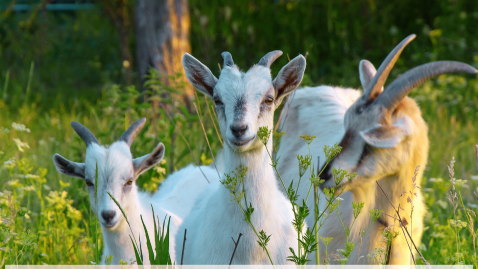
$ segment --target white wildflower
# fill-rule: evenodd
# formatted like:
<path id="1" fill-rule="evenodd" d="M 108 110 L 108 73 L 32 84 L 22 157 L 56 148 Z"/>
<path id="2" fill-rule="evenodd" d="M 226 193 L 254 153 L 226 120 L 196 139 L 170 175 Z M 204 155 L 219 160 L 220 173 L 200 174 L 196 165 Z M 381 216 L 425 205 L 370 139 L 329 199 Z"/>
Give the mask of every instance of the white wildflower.
<path id="1" fill-rule="evenodd" d="M 12 124 L 12 128 L 18 131 L 24 131 L 28 133 L 30 133 L 30 129 L 26 128 L 27 127 L 23 124 L 18 124 L 14 122 Z"/>
<path id="2" fill-rule="evenodd" d="M 14 157 L 12 158 L 11 158 L 3 163 L 4 167 L 8 169 L 13 169 L 15 166 L 16 162 Z"/>
<path id="3" fill-rule="evenodd" d="M 28 144 L 24 142 L 23 142 L 19 139 L 15 138 L 13 139 L 17 146 L 19 150 L 19 151 L 24 152 L 24 148 L 30 148 Z"/>

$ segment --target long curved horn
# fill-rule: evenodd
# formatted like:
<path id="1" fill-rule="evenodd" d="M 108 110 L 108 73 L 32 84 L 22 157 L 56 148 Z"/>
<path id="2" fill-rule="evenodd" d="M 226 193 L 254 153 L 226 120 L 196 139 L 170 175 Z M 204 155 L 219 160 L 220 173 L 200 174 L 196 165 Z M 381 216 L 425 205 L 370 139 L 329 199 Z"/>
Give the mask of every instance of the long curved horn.
<path id="1" fill-rule="evenodd" d="M 122 135 L 119 140 L 119 141 L 123 141 L 127 143 L 130 147 L 132 144 L 132 143 L 145 124 L 146 120 L 145 118 L 141 118 L 133 123 Z"/>
<path id="2" fill-rule="evenodd" d="M 461 62 L 451 61 L 438 61 L 421 65 L 410 70 L 409 70 L 401 75 L 385 88 L 384 92 L 377 97 L 374 103 L 379 104 L 387 108 L 388 110 L 393 111 L 401 101 L 412 89 L 417 87 L 426 81 L 441 74 L 452 73 L 465 73 L 474 74 L 478 73 L 478 70 L 467 64 Z"/>
<path id="3" fill-rule="evenodd" d="M 85 143 L 87 147 L 91 144 L 94 143 L 99 144 L 98 140 L 96 138 L 90 130 L 81 124 L 77 122 L 73 121 L 71 121 L 71 125 L 72 127 L 75 131 L 82 139 Z"/>
<path id="4" fill-rule="evenodd" d="M 275 50 L 268 53 L 264 56 L 261 59 L 258 64 L 259 65 L 269 68 L 274 61 L 283 54 L 283 52 L 279 50 Z"/>
<path id="5" fill-rule="evenodd" d="M 234 62 L 233 61 L 232 56 L 229 52 L 225 51 L 226 52 L 222 52 L 221 56 L 222 56 L 224 60 L 223 65 L 224 67 L 227 66 L 231 67 L 234 66 Z"/>
<path id="6" fill-rule="evenodd" d="M 376 74 L 373 78 L 369 85 L 364 91 L 364 95 L 368 98 L 375 93 L 379 92 L 382 88 L 390 72 L 401 53 L 407 44 L 411 42 L 416 36 L 415 34 L 411 34 L 398 44 L 389 54 L 380 66 Z"/>

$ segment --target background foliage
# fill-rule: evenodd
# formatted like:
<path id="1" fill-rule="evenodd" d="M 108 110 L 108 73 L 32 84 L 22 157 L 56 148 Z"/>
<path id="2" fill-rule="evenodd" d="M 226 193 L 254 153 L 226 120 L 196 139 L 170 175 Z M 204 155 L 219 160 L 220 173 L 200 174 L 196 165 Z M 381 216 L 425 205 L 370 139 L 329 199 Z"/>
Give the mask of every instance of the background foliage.
<path id="1" fill-rule="evenodd" d="M 108 144 L 117 139 L 126 126 L 140 116 L 146 116 L 150 125 L 136 140 L 132 150 L 135 156 L 148 153 L 159 140 L 166 144 L 166 163 L 141 177 L 139 185 L 148 190 L 154 190 L 165 175 L 194 161 L 179 132 L 189 141 L 198 162 L 210 163 L 210 156 L 196 110 L 190 107 L 186 109 L 178 91 L 183 86 L 167 87 L 152 76 L 150 90 L 159 93 L 170 92 L 171 99 L 162 101 L 173 107 L 169 114 L 142 103 L 137 76 L 133 73 L 134 85 L 125 85 L 125 67 L 122 62 L 118 34 L 98 3 L 93 10 L 68 12 L 46 12 L 38 6 L 28 12 L 16 12 L 6 9 L 11 1 L 1 0 L 0 5 L 0 160 L 1 207 L 0 262 L 12 263 L 85 264 L 94 259 L 93 224 L 96 220 L 90 213 L 87 193 L 83 182 L 60 175 L 54 168 L 51 158 L 55 152 L 78 162 L 84 158 L 85 146 L 69 125 L 70 120 L 80 121 L 92 130 L 103 144 Z M 269 51 L 279 49 L 285 53 L 272 68 L 274 75 L 290 59 L 300 53 L 307 56 L 306 77 L 302 85 L 328 84 L 359 88 L 358 64 L 361 59 L 367 59 L 378 66 L 392 48 L 407 35 L 414 33 L 418 36 L 404 51 L 391 74 L 391 79 L 412 67 L 435 60 L 456 60 L 478 66 L 478 41 L 476 29 L 478 22 L 478 2 L 473 0 L 378 1 L 372 0 L 233 1 L 217 0 L 204 1 L 190 0 L 192 54 L 218 74 L 221 52 L 226 50 L 232 53 L 235 63 L 245 70 Z M 453 155 L 457 161 L 455 165 L 456 177 L 468 180 L 461 190 L 466 205 L 476 212 L 478 204 L 472 192 L 478 190 L 475 145 L 478 131 L 474 126 L 478 116 L 478 82 L 476 78 L 457 76 L 442 76 L 416 89 L 411 95 L 421 105 L 423 116 L 429 125 L 430 153 L 422 186 L 429 212 L 425 217 L 426 230 L 422 242 L 422 251 L 432 264 L 452 263 L 454 234 L 449 222 L 453 215 L 452 206 L 445 198 L 449 185 L 447 166 Z M 201 94 L 196 101 L 214 152 L 221 146 L 204 98 Z M 466 262 L 471 260 L 473 247 L 468 230 L 460 229 L 461 252 Z M 24 130 L 13 123 L 24 124 L 29 131 Z M 169 118 L 173 118 L 178 126 L 176 131 Z"/>

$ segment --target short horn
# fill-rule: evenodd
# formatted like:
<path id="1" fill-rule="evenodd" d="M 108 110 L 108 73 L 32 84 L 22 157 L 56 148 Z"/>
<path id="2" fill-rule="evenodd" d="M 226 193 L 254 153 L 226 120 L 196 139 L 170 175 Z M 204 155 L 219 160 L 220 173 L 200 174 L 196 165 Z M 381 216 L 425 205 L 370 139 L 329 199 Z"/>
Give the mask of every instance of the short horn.
<path id="1" fill-rule="evenodd" d="M 99 144 L 98 141 L 91 131 L 87 128 L 81 124 L 77 122 L 73 121 L 71 121 L 71 125 L 72 127 L 75 131 L 82 139 L 85 143 L 87 147 L 88 146 L 93 143 Z"/>
<path id="2" fill-rule="evenodd" d="M 222 56 L 224 60 L 223 65 L 224 67 L 227 66 L 231 67 L 234 66 L 234 61 L 233 63 L 232 55 L 228 52 L 226 51 L 221 54 L 221 56 Z"/>
<path id="3" fill-rule="evenodd" d="M 442 74 L 453 73 L 460 73 L 477 74 L 478 70 L 471 66 L 462 62 L 450 61 L 438 61 L 435 62 L 424 64 L 414 68 L 404 73 L 387 86 L 382 94 L 380 94 L 374 102 L 381 105 L 390 111 L 394 110 L 405 96 L 413 89 L 424 83 L 424 82 Z"/>
<path id="4" fill-rule="evenodd" d="M 130 147 L 132 144 L 132 143 L 145 124 L 146 120 L 145 118 L 141 118 L 133 123 L 122 135 L 119 140 L 119 141 L 123 141 L 127 143 Z"/>
<path id="5" fill-rule="evenodd" d="M 261 59 L 258 64 L 259 65 L 269 68 L 274 61 L 283 54 L 283 52 L 279 50 L 275 50 L 268 53 L 264 56 Z"/>
<path id="6" fill-rule="evenodd" d="M 380 66 L 376 74 L 373 78 L 369 85 L 364 91 L 364 95 L 368 98 L 381 90 L 390 72 L 401 53 L 407 44 L 411 42 L 417 35 L 413 34 L 407 37 L 394 48 L 386 58 Z"/>

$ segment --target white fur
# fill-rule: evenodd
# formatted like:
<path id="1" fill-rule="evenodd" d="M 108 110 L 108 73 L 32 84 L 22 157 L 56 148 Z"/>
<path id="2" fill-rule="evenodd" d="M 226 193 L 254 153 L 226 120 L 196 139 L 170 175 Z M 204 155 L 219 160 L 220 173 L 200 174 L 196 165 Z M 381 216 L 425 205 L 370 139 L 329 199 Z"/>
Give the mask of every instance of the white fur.
<path id="1" fill-rule="evenodd" d="M 151 205 L 162 227 L 165 216 L 171 217 L 170 230 L 170 254 L 173 263 L 176 259 L 174 238 L 181 221 L 188 213 L 197 194 L 208 185 L 200 169 L 211 182 L 218 182 L 218 176 L 216 171 L 207 166 L 199 167 L 191 165 L 168 176 L 155 195 L 139 191 L 134 180 L 129 190 L 125 189 L 124 184 L 128 179 L 137 178 L 133 163 L 137 164 L 147 159 L 148 155 L 133 160 L 128 144 L 123 141 L 114 142 L 109 148 L 94 143 L 89 145 L 86 151 L 85 164 L 71 162 L 67 160 L 71 165 L 76 165 L 80 171 L 82 166 L 85 175 L 83 179 L 95 182 L 96 163 L 98 167 L 97 203 L 95 205 L 95 190 L 94 186 L 87 187 L 89 192 L 91 208 L 97 216 L 101 226 L 104 245 L 101 262 L 104 265 L 104 256 L 113 256 L 112 264 L 119 264 L 120 259 L 129 262 L 136 260 L 132 243 L 130 238 L 132 229 L 137 241 L 141 238 L 144 262 L 149 264 L 149 258 L 144 229 L 140 217 L 142 216 L 154 248 L 154 229 Z M 116 212 L 112 222 L 117 224 L 112 227 L 106 227 L 105 221 L 102 217 L 101 212 L 111 210 Z M 105 191 L 110 192 L 120 204 L 126 214 L 131 226 L 131 231 L 118 207 Z M 61 165 L 56 154 L 53 161 L 60 172 L 65 173 L 62 169 Z M 74 174 L 68 174 L 72 176 L 82 177 Z M 156 162 L 161 160 L 162 156 Z"/>
<path id="2" fill-rule="evenodd" d="M 397 137 L 392 137 L 390 141 L 381 141 L 387 149 L 376 149 L 365 161 L 363 167 L 355 171 L 359 174 L 349 185 L 346 192 L 341 195 L 340 214 L 346 226 L 350 225 L 352 220 L 352 201 L 364 202 L 365 206 L 351 231 L 351 240 L 357 242 L 361 228 L 367 228 L 370 222 L 369 209 L 382 209 L 387 215 L 395 215 L 388 201 L 377 187 L 375 180 L 379 182 L 391 198 L 396 207 L 399 203 L 406 210 L 401 212 L 410 224 L 410 204 L 406 203 L 407 194 L 400 196 L 401 192 L 411 190 L 413 173 L 417 164 L 425 167 L 428 148 L 426 136 L 426 126 L 415 103 L 407 97 L 402 102 L 402 107 L 393 118 L 395 125 L 389 128 L 404 127 Z M 284 107 L 284 115 L 289 110 L 287 116 L 283 116 L 282 131 L 287 133 L 282 138 L 277 155 L 282 161 L 279 165 L 279 171 L 288 185 L 293 180 L 296 187 L 298 175 L 297 154 L 304 155 L 309 153 L 307 145 L 299 136 L 305 134 L 318 136 L 309 146 L 313 159 L 312 164 L 317 168 L 317 157 L 320 157 L 320 168 L 324 164 L 325 156 L 323 149 L 324 145 L 330 146 L 341 141 L 345 133 L 345 128 L 351 124 L 359 125 L 360 119 L 351 118 L 352 108 L 347 119 L 346 111 L 360 96 L 360 92 L 356 90 L 325 86 L 297 90 L 289 108 L 287 103 Z M 356 246 L 349 258 L 348 264 L 369 264 L 374 262 L 366 257 L 374 249 L 382 246 L 380 233 L 385 227 L 376 221 L 364 237 L 358 254 L 359 246 Z M 337 253 L 337 249 L 344 249 L 345 241 L 344 231 L 334 211 L 319 232 L 320 236 L 334 238 L 328 247 L 328 253 Z M 423 215 L 425 211 L 420 190 L 415 190 L 417 197 L 412 197 L 415 208 L 413 215 L 413 238 L 418 245 L 423 229 Z M 410 253 L 401 233 L 393 242 L 390 264 L 410 264 Z M 340 167 L 344 169 L 353 169 L 362 151 L 363 150 L 352 142 L 350 147 L 335 163 L 334 167 Z M 298 192 L 300 201 L 305 198 L 311 183 L 302 181 Z M 401 232 L 398 222 L 391 218 L 383 215 L 382 219 L 393 225 L 392 230 Z M 326 204 L 324 195 L 319 189 L 321 199 L 319 206 L 322 212 Z M 309 227 L 314 224 L 314 215 L 312 212 L 306 220 Z M 321 262 L 325 259 L 325 245 L 320 244 Z M 308 207 L 313 209 L 313 199 L 308 198 Z M 315 263 L 315 255 L 310 255 L 311 263 Z M 418 172 L 417 185 L 423 173 Z M 303 177 L 306 179 L 311 175 L 307 172 Z M 357 135 L 351 139 L 363 139 Z M 367 124 L 373 125 L 374 121 L 370 120 Z M 404 120 L 404 116 L 413 118 Z M 363 131 L 371 127 L 363 127 Z M 333 257 L 328 259 L 333 263 Z M 325 183 L 331 185 L 331 181 Z"/>
<path id="3" fill-rule="evenodd" d="M 203 91 L 205 82 L 217 81 L 216 85 L 209 85 L 205 94 L 222 101 L 216 105 L 219 124 L 225 147 L 219 164 L 224 173 L 231 173 L 240 165 L 248 168 L 244 183 L 247 200 L 255 209 L 250 219 L 258 233 L 262 230 L 271 237 L 267 247 L 274 264 L 292 264 L 285 259 L 291 255 L 289 246 L 297 252 L 297 234 L 292 225 L 293 215 L 291 204 L 281 192 L 276 181 L 276 177 L 265 148 L 256 135 L 259 127 L 266 126 L 271 130 L 273 126 L 273 113 L 283 97 L 296 88 L 302 77 L 305 66 L 305 59 L 301 56 L 297 57 L 281 70 L 278 77 L 291 75 L 290 71 L 295 71 L 297 75 L 296 85 L 287 84 L 281 79 L 272 81 L 269 68 L 257 65 L 245 73 L 240 72 L 236 66 L 223 66 L 219 80 L 209 77 L 198 78 L 197 74 L 211 74 L 209 70 L 201 70 L 205 66 L 188 54 L 183 57 L 183 64 L 189 80 L 198 90 Z M 184 220 L 176 236 L 176 241 L 183 240 L 183 231 L 187 228 L 187 237 L 184 253 L 184 264 L 228 264 L 234 249 L 234 244 L 231 237 L 237 240 L 239 233 L 243 233 L 234 256 L 232 264 L 270 264 L 268 256 L 257 243 L 258 239 L 252 229 L 244 219 L 244 215 L 235 201 L 231 201 L 232 197 L 227 189 L 220 182 L 209 185 L 199 196 L 191 212 Z M 238 124 L 247 124 L 247 130 L 239 137 L 231 131 L 231 127 Z M 274 102 L 268 105 L 263 102 L 267 97 L 274 97 Z M 267 143 L 267 149 L 272 150 L 272 138 Z M 183 248 L 177 243 L 176 254 Z M 241 202 L 245 208 L 244 198 Z M 236 143 L 248 142 L 242 145 Z"/>

